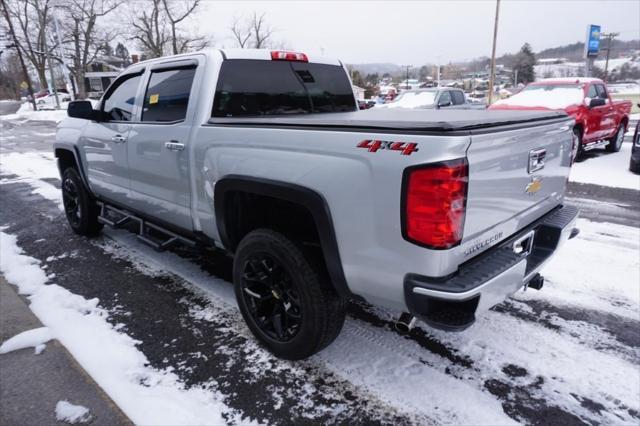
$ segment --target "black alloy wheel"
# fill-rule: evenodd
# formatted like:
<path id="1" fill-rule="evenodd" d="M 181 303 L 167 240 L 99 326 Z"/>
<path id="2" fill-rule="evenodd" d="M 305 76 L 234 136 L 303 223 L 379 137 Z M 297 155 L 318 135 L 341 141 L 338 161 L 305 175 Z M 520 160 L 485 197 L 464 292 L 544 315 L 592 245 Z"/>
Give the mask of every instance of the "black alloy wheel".
<path id="1" fill-rule="evenodd" d="M 79 226 L 82 216 L 78 191 L 74 180 L 68 177 L 62 182 L 62 196 L 65 213 L 70 224 L 75 227 Z"/>
<path id="2" fill-rule="evenodd" d="M 90 236 L 96 235 L 102 227 L 102 224 L 98 222 L 98 207 L 95 201 L 86 189 L 82 180 L 77 170 L 73 166 L 65 169 L 62 175 L 62 182 L 61 187 L 63 204 L 66 217 L 70 226 L 74 232 L 81 235 Z"/>
<path id="3" fill-rule="evenodd" d="M 287 342 L 294 338 L 298 331 L 302 320 L 302 311 L 300 305 L 300 297 L 293 285 L 292 279 L 280 262 L 267 253 L 253 253 L 244 263 L 241 281 L 242 296 L 252 318 L 258 328 L 271 339 L 280 342 Z"/>
<path id="4" fill-rule="evenodd" d="M 234 290 L 240 311 L 249 329 L 258 341 L 275 355 L 283 359 L 296 360 L 307 358 L 323 349 L 337 337 L 345 320 L 347 299 L 338 295 L 333 287 L 324 266 L 324 261 L 320 255 L 300 242 L 274 230 L 262 228 L 249 232 L 240 242 L 234 256 L 233 274 Z"/>

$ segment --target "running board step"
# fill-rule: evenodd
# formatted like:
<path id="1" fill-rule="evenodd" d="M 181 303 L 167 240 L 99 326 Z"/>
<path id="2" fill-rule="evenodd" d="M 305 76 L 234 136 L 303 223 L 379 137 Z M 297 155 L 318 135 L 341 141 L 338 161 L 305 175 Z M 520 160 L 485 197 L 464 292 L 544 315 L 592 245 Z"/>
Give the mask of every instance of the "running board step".
<path id="1" fill-rule="evenodd" d="M 163 251 L 175 244 L 180 243 L 192 247 L 196 247 L 196 242 L 187 238 L 181 236 L 165 228 L 145 220 L 125 210 L 120 209 L 99 201 L 97 203 L 100 208 L 100 213 L 98 217 L 99 222 L 110 226 L 116 229 L 120 228 L 130 222 L 137 222 L 137 238 L 158 251 Z M 152 236 L 149 231 L 154 231 Z"/>
<path id="2" fill-rule="evenodd" d="M 609 143 L 609 141 L 607 140 L 602 140 L 590 143 L 583 146 L 583 150 L 585 151 L 589 151 L 595 149 L 602 148 L 606 147 Z"/>

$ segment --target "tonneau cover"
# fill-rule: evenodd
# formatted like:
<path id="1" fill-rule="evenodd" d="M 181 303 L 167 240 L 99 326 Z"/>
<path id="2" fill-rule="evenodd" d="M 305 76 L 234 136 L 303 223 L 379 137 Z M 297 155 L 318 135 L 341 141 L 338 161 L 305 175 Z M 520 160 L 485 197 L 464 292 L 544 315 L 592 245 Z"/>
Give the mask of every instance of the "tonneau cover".
<path id="1" fill-rule="evenodd" d="M 522 125 L 527 124 L 534 125 L 539 123 L 569 118 L 566 113 L 559 111 L 516 111 L 494 110 L 448 110 L 374 109 L 340 113 L 321 113 L 301 115 L 289 115 L 246 117 L 216 117 L 209 120 L 209 124 L 225 125 L 280 127 L 344 129 L 369 129 L 399 131 L 442 132 L 482 130 L 502 126 Z"/>

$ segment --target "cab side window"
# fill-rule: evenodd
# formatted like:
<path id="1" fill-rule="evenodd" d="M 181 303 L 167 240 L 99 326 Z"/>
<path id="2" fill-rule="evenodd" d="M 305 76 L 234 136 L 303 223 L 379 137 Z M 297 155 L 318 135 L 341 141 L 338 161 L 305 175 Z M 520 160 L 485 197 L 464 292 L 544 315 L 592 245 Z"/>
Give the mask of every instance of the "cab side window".
<path id="1" fill-rule="evenodd" d="M 438 101 L 438 105 L 446 107 L 446 106 L 450 106 L 452 103 L 451 95 L 449 91 L 443 91 L 440 95 L 440 97 Z"/>
<path id="2" fill-rule="evenodd" d="M 108 120 L 113 121 L 131 121 L 133 118 L 133 109 L 137 92 L 141 79 L 141 74 L 124 76 L 117 80 L 107 94 L 103 102 L 103 110 Z"/>
<path id="3" fill-rule="evenodd" d="M 453 104 L 456 105 L 461 105 L 465 104 L 465 99 L 463 91 L 455 90 L 451 92 L 453 100 Z"/>
<path id="4" fill-rule="evenodd" d="M 597 92 L 597 96 L 602 99 L 608 100 L 608 95 L 605 86 L 601 84 L 596 84 L 595 87 Z"/>
<path id="5" fill-rule="evenodd" d="M 185 120 L 192 85 L 196 69 L 194 66 L 188 68 L 172 69 L 165 69 L 156 71 L 152 71 L 146 91 L 143 104 L 142 119 L 143 122 L 171 122 Z"/>
<path id="6" fill-rule="evenodd" d="M 597 91 L 595 85 L 591 84 L 589 87 L 586 97 L 592 99 L 597 97 Z"/>

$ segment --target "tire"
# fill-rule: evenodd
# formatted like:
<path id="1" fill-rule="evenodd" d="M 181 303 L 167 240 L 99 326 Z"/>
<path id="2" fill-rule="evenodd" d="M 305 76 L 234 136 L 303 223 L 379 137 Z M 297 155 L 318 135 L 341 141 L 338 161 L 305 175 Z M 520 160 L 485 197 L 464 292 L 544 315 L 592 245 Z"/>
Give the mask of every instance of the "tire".
<path id="1" fill-rule="evenodd" d="M 236 252 L 233 267 L 233 279 L 236 298 L 243 318 L 256 339 L 276 356 L 287 360 L 298 360 L 306 358 L 320 351 L 330 344 L 340 334 L 346 315 L 346 299 L 336 293 L 319 264 L 308 260 L 312 258 L 300 246 L 280 233 L 267 229 L 259 229 L 251 232 L 242 239 Z"/>
<path id="2" fill-rule="evenodd" d="M 102 228 L 102 224 L 98 222 L 98 216 L 99 212 L 98 207 L 86 188 L 76 168 L 69 167 L 63 171 L 62 180 L 62 196 L 65 213 L 68 222 L 73 231 L 77 234 L 85 236 L 94 236 L 98 234 Z"/>
<path id="3" fill-rule="evenodd" d="M 583 158 L 584 152 L 582 142 L 582 133 L 581 131 L 578 127 L 574 127 L 573 132 L 576 139 L 576 146 L 572 151 L 573 158 L 573 162 L 575 162 L 579 161 Z"/>
<path id="4" fill-rule="evenodd" d="M 606 147 L 607 152 L 618 152 L 621 148 L 624 140 L 625 126 L 621 123 L 618 129 L 613 137 L 609 139 L 609 143 Z"/>
<path id="5" fill-rule="evenodd" d="M 631 157 L 629 166 L 629 170 L 633 173 L 636 174 L 640 174 L 640 162 L 636 161 L 634 161 L 633 157 Z"/>

